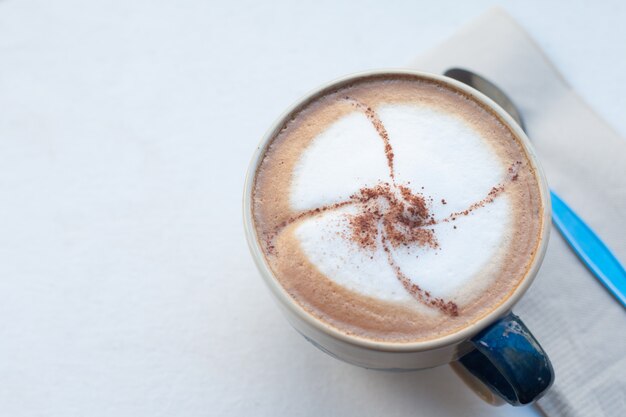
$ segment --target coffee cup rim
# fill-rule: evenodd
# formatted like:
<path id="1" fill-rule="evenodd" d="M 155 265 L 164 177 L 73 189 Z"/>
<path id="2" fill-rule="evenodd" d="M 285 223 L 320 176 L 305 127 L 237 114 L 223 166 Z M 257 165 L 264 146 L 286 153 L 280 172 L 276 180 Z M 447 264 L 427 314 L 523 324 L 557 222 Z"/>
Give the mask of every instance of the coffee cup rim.
<path id="1" fill-rule="evenodd" d="M 373 350 L 392 352 L 415 352 L 431 350 L 457 344 L 469 339 L 501 317 L 508 313 L 529 288 L 536 276 L 544 258 L 549 238 L 551 221 L 551 207 L 549 190 L 544 172 L 526 134 L 508 113 L 486 95 L 456 80 L 445 76 L 412 69 L 398 68 L 390 68 L 364 71 L 349 74 L 326 83 L 310 91 L 296 101 L 280 115 L 263 136 L 256 149 L 248 168 L 245 180 L 243 202 L 244 228 L 249 248 L 259 272 L 270 289 L 279 302 L 307 324 L 333 338 L 348 344 Z M 370 77 L 380 77 L 387 75 L 405 75 L 435 81 L 452 87 L 471 97 L 492 110 L 509 129 L 519 138 L 538 179 L 543 213 L 540 237 L 535 256 L 528 267 L 525 275 L 511 294 L 496 307 L 469 325 L 453 333 L 431 339 L 406 342 L 395 342 L 377 341 L 346 334 L 334 327 L 316 318 L 296 302 L 282 286 L 274 275 L 262 251 L 254 224 L 252 212 L 252 196 L 256 172 L 268 145 L 292 114 L 317 96 L 347 83 Z"/>

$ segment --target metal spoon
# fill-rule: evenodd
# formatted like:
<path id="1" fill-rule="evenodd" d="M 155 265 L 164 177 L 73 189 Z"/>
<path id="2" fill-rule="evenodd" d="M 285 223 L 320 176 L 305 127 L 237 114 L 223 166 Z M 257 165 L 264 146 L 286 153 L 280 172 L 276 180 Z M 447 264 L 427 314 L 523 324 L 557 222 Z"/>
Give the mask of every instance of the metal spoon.
<path id="1" fill-rule="evenodd" d="M 597 235 L 593 231 L 555 192 L 551 190 L 552 210 L 552 221 L 574 251 L 589 269 L 625 308 L 626 306 L 626 271 L 619 261 Z M 460 81 L 481 92 L 490 98 L 503 108 L 522 128 L 526 130 L 520 113 L 514 104 L 501 89 L 483 77 L 468 70 L 457 68 L 447 69 L 444 75 Z"/>

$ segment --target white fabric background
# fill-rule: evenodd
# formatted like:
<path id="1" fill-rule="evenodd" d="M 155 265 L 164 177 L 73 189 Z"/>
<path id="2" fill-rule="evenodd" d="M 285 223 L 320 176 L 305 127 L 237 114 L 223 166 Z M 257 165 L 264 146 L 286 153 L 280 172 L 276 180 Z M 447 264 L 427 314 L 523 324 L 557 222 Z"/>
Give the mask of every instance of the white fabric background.
<path id="1" fill-rule="evenodd" d="M 315 86 L 339 75 L 363 69 L 405 65 L 492 4 L 501 3 L 529 31 L 577 91 L 625 137 L 626 84 L 618 80 L 626 71 L 625 4 L 613 0 L 591 7 L 582 2 L 433 2 L 403 1 L 381 8 L 378 2 L 242 2 L 234 4 L 195 1 L 71 2 L 0 0 L 0 286 L 0 415 L 15 416 L 234 416 L 317 415 L 530 416 L 532 410 L 489 408 L 464 387 L 447 367 L 403 375 L 367 371 L 342 364 L 311 347 L 286 324 L 262 284 L 247 253 L 240 220 L 240 199 L 246 165 L 262 133 L 287 105 Z"/>

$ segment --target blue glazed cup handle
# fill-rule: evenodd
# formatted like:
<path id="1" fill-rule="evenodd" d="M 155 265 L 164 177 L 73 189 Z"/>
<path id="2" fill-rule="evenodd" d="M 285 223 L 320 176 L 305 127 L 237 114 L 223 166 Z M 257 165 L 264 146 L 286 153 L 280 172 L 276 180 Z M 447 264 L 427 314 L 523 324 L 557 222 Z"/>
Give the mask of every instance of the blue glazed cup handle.
<path id="1" fill-rule="evenodd" d="M 543 349 L 521 320 L 515 314 L 510 313 L 470 339 L 475 349 L 458 360 L 461 365 L 470 373 L 484 384 L 495 394 L 511 405 L 518 406 L 530 404 L 541 397 L 551 385 L 554 379 L 554 373 L 551 363 Z"/>

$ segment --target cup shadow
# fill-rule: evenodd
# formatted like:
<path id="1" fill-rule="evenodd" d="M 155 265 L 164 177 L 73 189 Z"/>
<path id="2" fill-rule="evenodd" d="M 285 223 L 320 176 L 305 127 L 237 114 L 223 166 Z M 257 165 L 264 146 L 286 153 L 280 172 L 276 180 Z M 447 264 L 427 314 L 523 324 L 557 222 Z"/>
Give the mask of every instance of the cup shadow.
<path id="1" fill-rule="evenodd" d="M 474 393 L 462 383 L 449 366 L 439 366 L 439 367 L 416 371 L 396 373 L 390 372 L 360 369 L 364 378 L 376 380 L 378 384 L 388 387 L 389 393 L 404 402 L 413 402 L 417 406 L 427 403 L 437 406 L 438 412 L 448 416 L 465 415 L 468 409 L 477 407 L 477 399 Z"/>
<path id="2" fill-rule="evenodd" d="M 484 415 L 492 406 L 479 399 L 459 378 L 448 365 L 418 371 L 394 372 L 366 369 L 345 363 L 326 354 L 312 346 L 302 338 L 294 343 L 294 350 L 297 345 L 301 353 L 298 359 L 300 365 L 286 371 L 292 381 L 307 381 L 312 392 L 323 393 L 323 398 L 319 398 L 316 411 L 322 414 L 326 411 L 350 410 L 350 414 L 361 415 L 375 415 L 376 411 L 386 410 L 386 416 L 404 415 L 412 410 L 420 410 L 427 414 L 436 411 L 436 415 L 451 416 Z M 358 399 L 358 404 L 353 403 L 354 399 Z"/>

